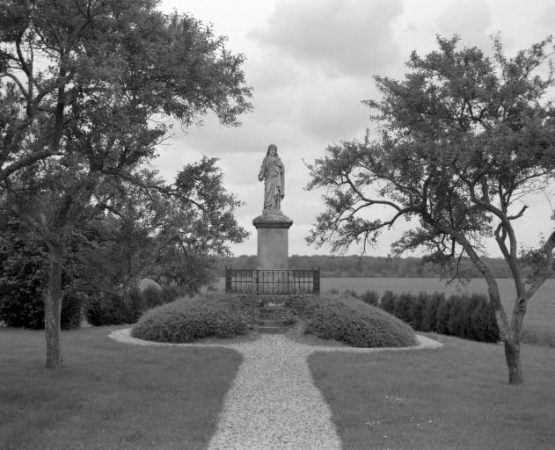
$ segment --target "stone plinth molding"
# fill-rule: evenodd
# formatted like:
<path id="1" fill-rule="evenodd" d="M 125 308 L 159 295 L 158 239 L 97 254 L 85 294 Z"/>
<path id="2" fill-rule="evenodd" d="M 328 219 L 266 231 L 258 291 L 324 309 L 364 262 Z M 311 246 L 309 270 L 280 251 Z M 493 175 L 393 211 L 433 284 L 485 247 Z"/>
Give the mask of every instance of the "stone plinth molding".
<path id="1" fill-rule="evenodd" d="M 257 230 L 258 234 L 258 261 L 260 269 L 284 269 L 288 268 L 288 230 L 294 222 L 280 211 L 272 210 L 264 210 L 262 215 L 257 217 L 253 220 L 253 224 Z"/>

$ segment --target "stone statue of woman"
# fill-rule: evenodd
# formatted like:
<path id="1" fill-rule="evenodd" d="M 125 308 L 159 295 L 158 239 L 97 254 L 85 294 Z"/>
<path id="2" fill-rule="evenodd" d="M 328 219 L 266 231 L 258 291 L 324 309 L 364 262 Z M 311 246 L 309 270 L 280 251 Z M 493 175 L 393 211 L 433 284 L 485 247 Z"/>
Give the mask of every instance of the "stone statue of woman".
<path id="1" fill-rule="evenodd" d="M 271 143 L 268 148 L 266 156 L 263 161 L 258 177 L 259 181 L 265 181 L 264 200 L 264 210 L 281 211 L 281 202 L 285 194 L 284 166 L 277 153 L 277 146 Z"/>

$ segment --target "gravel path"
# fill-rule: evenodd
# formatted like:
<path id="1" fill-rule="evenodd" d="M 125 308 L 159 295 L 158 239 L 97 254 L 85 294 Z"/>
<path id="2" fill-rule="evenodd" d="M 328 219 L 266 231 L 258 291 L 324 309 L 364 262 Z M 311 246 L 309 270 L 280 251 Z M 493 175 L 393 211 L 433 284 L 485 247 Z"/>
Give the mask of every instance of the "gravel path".
<path id="1" fill-rule="evenodd" d="M 243 362 L 225 401 L 218 428 L 209 445 L 208 450 L 287 450 L 292 449 L 313 450 L 341 450 L 341 443 L 331 418 L 331 412 L 321 393 L 315 386 L 307 364 L 307 357 L 315 351 L 368 353 L 397 350 L 411 350 L 441 347 L 440 343 L 418 335 L 419 346 L 406 349 L 367 349 L 344 347 L 325 347 L 306 345 L 295 342 L 282 335 L 263 335 L 256 341 L 226 344 L 159 344 L 131 338 L 129 328 L 111 333 L 110 337 L 120 342 L 141 345 L 157 345 L 222 347 L 237 350 L 243 357 Z"/>

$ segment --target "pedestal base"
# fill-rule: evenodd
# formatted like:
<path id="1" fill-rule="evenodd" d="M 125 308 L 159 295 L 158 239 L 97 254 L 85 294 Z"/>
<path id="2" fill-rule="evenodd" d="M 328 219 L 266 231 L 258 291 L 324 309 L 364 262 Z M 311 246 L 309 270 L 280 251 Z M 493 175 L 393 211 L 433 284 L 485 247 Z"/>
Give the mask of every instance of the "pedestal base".
<path id="1" fill-rule="evenodd" d="M 280 211 L 270 210 L 264 210 L 262 215 L 257 217 L 253 221 L 253 225 L 258 229 L 258 263 L 260 269 L 286 269 L 288 266 L 288 230 L 294 222 Z"/>

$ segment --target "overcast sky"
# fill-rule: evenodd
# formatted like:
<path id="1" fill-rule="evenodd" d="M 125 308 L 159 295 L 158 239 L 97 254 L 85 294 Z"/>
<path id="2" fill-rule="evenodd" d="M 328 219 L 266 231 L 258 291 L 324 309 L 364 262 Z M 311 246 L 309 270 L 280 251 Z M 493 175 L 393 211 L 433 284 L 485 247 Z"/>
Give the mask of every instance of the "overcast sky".
<path id="1" fill-rule="evenodd" d="M 268 145 L 275 142 L 286 170 L 286 194 L 281 210 L 295 222 L 289 231 L 289 255 L 326 254 L 328 249 L 308 246 L 304 240 L 317 214 L 322 211 L 321 193 L 305 191 L 310 176 L 305 165 L 322 156 L 327 145 L 363 137 L 368 125 L 369 110 L 361 101 L 379 98 L 374 87 L 373 75 L 384 75 L 401 78 L 405 72 L 405 63 L 413 49 L 423 55 L 436 48 L 436 34 L 448 37 L 458 33 L 464 45 L 475 45 L 486 51 L 491 50 L 491 36 L 501 33 L 506 50 L 511 55 L 555 32 L 555 5 L 552 0 L 241 0 L 162 0 L 162 10 L 169 12 L 175 9 L 212 25 L 215 35 L 228 36 L 227 49 L 246 56 L 244 68 L 248 85 L 253 87 L 253 112 L 242 116 L 240 128 L 222 128 L 212 116 L 206 117 L 204 127 L 190 129 L 185 133 L 178 127 L 173 129 L 173 136 L 161 150 L 156 166 L 169 182 L 185 164 L 199 160 L 203 155 L 219 157 L 219 167 L 224 171 L 226 188 L 246 204 L 237 211 L 238 220 L 252 235 L 246 242 L 231 248 L 236 255 L 257 253 L 257 235 L 251 221 L 262 212 L 263 184 L 258 182 L 257 175 Z M 544 195 L 530 201 L 526 218 L 520 221 L 528 246 L 537 242 L 539 233 L 549 234 L 551 230 L 551 204 Z M 384 234 L 379 246 L 369 253 L 382 256 L 389 254 L 389 244 L 403 231 L 400 227 Z M 359 249 L 353 248 L 348 253 L 357 253 Z"/>

